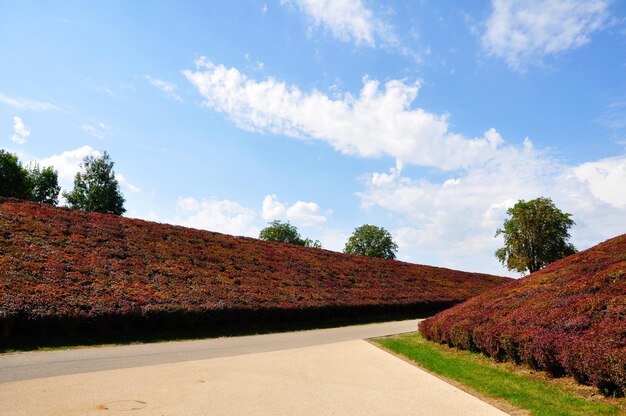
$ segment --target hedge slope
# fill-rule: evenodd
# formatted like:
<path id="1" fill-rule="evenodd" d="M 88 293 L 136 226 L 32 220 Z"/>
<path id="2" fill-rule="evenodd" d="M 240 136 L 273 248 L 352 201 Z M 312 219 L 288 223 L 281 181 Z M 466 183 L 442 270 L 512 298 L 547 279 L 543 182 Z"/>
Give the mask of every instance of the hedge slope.
<path id="1" fill-rule="evenodd" d="M 582 383 L 595 385 L 606 394 L 623 395 L 626 388 L 626 235 L 622 235 L 556 262 L 533 274 L 484 293 L 422 322 L 419 330 L 426 338 L 465 349 L 481 351 L 499 360 L 514 360 L 548 372 L 554 376 L 569 374 Z"/>
<path id="2" fill-rule="evenodd" d="M 285 320 L 320 319 L 395 311 L 417 311 L 447 307 L 509 280 L 500 277 L 342 254 L 325 250 L 274 243 L 169 225 L 0 198 L 0 343 L 23 337 L 41 337 L 84 331 L 117 332 L 122 333 L 152 326 L 154 331 L 187 325 L 213 327 L 258 320 Z"/>

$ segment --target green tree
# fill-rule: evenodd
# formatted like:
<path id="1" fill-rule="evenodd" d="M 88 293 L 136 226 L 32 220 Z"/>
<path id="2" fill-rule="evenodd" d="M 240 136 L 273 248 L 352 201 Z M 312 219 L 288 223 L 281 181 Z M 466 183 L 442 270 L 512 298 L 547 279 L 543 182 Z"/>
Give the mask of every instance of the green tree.
<path id="1" fill-rule="evenodd" d="M 50 204 L 54 205 L 58 205 L 58 198 L 60 191 L 60 187 L 58 183 L 58 172 L 51 167 L 40 168 L 38 164 L 35 164 L 28 167 L 28 173 L 29 199 L 37 202 Z"/>
<path id="2" fill-rule="evenodd" d="M 395 254 L 398 248 L 391 235 L 386 229 L 372 225 L 366 224 L 357 228 L 349 238 L 346 244 L 343 252 L 347 254 L 354 254 L 372 257 L 377 257 L 385 259 L 395 259 Z"/>
<path id="3" fill-rule="evenodd" d="M 320 248 L 320 249 L 323 248 L 320 241 L 318 240 L 313 240 L 307 237 L 303 240 L 303 244 L 301 244 L 305 247 Z"/>
<path id="4" fill-rule="evenodd" d="M 30 195 L 30 190 L 28 172 L 21 164 L 17 156 L 0 149 L 0 196 L 7 197 L 11 197 L 25 199 L 29 199 Z"/>
<path id="5" fill-rule="evenodd" d="M 556 207 L 550 198 L 541 197 L 530 201 L 519 200 L 513 207 L 508 209 L 507 214 L 511 217 L 504 222 L 503 228 L 497 230 L 495 236 L 504 235 L 504 246 L 495 252 L 496 257 L 510 270 L 515 270 L 523 273 L 527 271 L 533 273 L 553 262 L 576 252 L 576 248 L 566 241 L 570 238 L 569 230 L 575 223 L 571 218 L 572 214 L 564 213 Z"/>
<path id="6" fill-rule="evenodd" d="M 121 192 L 113 170 L 114 163 L 106 151 L 98 158 L 91 156 L 84 157 L 81 167 L 82 171 L 77 173 L 74 180 L 74 187 L 72 191 L 63 194 L 71 208 L 80 209 L 90 211 L 120 215 L 126 211 L 123 205 L 125 200 Z"/>
<path id="7" fill-rule="evenodd" d="M 314 241 L 308 238 L 302 238 L 299 233 L 296 227 L 287 222 L 282 222 L 278 220 L 271 221 L 268 226 L 262 230 L 259 235 L 259 239 L 266 241 L 286 243 L 298 245 L 306 247 L 322 248 L 321 243 L 317 240 Z"/>
<path id="8" fill-rule="evenodd" d="M 57 204 L 60 187 L 58 183 L 58 173 L 51 167 L 47 167 L 42 170 L 36 163 L 24 168 L 16 155 L 11 154 L 3 150 L 0 150 L 0 196 L 20 198 L 44 203 Z"/>

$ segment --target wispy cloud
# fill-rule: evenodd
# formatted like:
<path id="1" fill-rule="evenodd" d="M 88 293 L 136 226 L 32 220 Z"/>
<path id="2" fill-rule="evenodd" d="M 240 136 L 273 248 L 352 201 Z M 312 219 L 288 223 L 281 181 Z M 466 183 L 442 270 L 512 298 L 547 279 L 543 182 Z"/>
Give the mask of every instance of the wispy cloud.
<path id="1" fill-rule="evenodd" d="M 176 85 L 150 76 L 151 75 L 145 75 L 144 78 L 147 81 L 152 85 L 160 90 L 164 93 L 171 99 L 178 101 L 182 101 L 182 99 L 178 93 L 178 89 Z"/>
<path id="2" fill-rule="evenodd" d="M 25 125 L 23 121 L 20 117 L 14 116 L 13 119 L 14 122 L 13 127 L 14 133 L 11 137 L 12 141 L 18 144 L 25 144 L 27 140 L 31 133 L 30 129 Z"/>
<path id="3" fill-rule="evenodd" d="M 26 111 L 44 111 L 49 110 L 66 111 L 61 108 L 55 105 L 48 102 L 39 101 L 20 97 L 12 97 L 4 94 L 0 92 L 0 103 L 13 108 L 17 110 Z"/>
<path id="4" fill-rule="evenodd" d="M 142 191 L 141 190 L 140 188 L 127 181 L 123 174 L 117 173 L 115 176 L 115 178 L 118 182 L 120 186 L 134 193 L 138 193 Z"/>
<path id="5" fill-rule="evenodd" d="M 358 45 L 366 45 L 371 47 L 384 46 L 397 46 L 398 39 L 392 26 L 376 16 L 372 10 L 366 7 L 361 0 L 282 0 L 282 4 L 296 4 L 300 10 L 312 19 L 314 26 L 321 26 L 330 32 L 335 38 L 345 42 L 353 42 Z"/>
<path id="6" fill-rule="evenodd" d="M 81 129 L 87 133 L 92 136 L 100 139 L 104 139 L 107 134 L 108 134 L 110 130 L 110 126 L 101 122 L 95 125 L 85 124 L 80 126 Z"/>
<path id="7" fill-rule="evenodd" d="M 492 12 L 485 25 L 485 31 L 481 39 L 483 48 L 488 54 L 505 60 L 510 68 L 524 72 L 529 65 L 540 64 L 544 57 L 577 48 L 589 42 L 592 34 L 604 27 L 608 20 L 610 0 L 575 0 L 563 1 L 541 0 L 524 1 L 502 0 L 492 0 Z"/>
<path id="8" fill-rule="evenodd" d="M 261 71 L 264 69 L 265 65 L 263 62 L 258 60 L 254 60 L 249 53 L 245 53 L 244 56 L 245 60 L 250 64 L 249 67 L 256 71 Z"/>
<path id="9" fill-rule="evenodd" d="M 626 98 L 622 98 L 613 102 L 608 106 L 604 112 L 596 121 L 607 128 L 614 130 L 620 130 L 626 128 Z"/>

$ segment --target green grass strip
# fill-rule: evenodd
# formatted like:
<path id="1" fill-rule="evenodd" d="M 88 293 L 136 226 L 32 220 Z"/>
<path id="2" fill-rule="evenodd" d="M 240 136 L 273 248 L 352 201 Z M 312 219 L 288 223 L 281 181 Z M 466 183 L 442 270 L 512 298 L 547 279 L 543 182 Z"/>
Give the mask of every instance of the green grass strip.
<path id="1" fill-rule="evenodd" d="M 377 339 L 373 340 L 382 346 L 415 362 L 420 366 L 432 372 L 457 381 L 487 396 L 503 399 L 516 407 L 529 410 L 532 415 L 543 416 L 581 416 L 604 415 L 624 415 L 619 406 L 604 402 L 595 402 L 568 391 L 552 382 L 528 375 L 517 373 L 496 365 L 488 359 L 478 354 L 452 349 L 423 339 L 419 333 Z"/>

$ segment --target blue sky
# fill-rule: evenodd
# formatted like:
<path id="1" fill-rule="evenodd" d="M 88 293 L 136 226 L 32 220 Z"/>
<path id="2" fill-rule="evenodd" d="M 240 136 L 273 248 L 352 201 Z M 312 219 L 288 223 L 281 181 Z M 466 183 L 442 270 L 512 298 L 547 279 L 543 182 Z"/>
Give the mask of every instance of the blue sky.
<path id="1" fill-rule="evenodd" d="M 575 219 L 572 240 L 581 250 L 626 231 L 626 3 L 606 0 L 568 1 L 407 1 L 381 2 L 350 0 L 249 1 L 229 2 L 0 2 L 0 147 L 18 154 L 24 160 L 57 167 L 63 188 L 69 189 L 82 157 L 106 150 L 112 157 L 126 200 L 127 216 L 253 237 L 273 218 L 294 223 L 303 235 L 320 240 L 325 248 L 340 251 L 354 228 L 367 222 L 388 228 L 400 246 L 398 259 L 425 264 L 508 275 L 492 254 L 502 242 L 493 235 L 516 200 L 547 196 Z"/>

